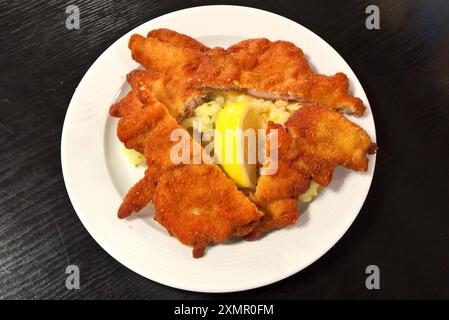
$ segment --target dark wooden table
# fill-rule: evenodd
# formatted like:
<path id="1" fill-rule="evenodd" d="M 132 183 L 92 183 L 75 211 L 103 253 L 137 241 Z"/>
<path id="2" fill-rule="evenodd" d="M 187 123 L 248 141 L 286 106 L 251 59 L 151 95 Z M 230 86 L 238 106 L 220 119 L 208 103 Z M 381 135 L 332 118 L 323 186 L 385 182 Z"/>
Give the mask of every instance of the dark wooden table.
<path id="1" fill-rule="evenodd" d="M 299 22 L 326 40 L 346 59 L 361 81 L 371 102 L 377 129 L 377 141 L 380 146 L 373 183 L 365 204 L 354 224 L 334 248 L 307 269 L 278 283 L 251 291 L 228 294 L 200 294 L 173 289 L 143 278 L 124 267 L 107 254 L 91 237 L 79 221 L 65 190 L 60 163 L 60 140 L 63 121 L 71 96 L 83 75 L 98 56 L 119 37 L 133 28 L 157 16 L 182 8 L 206 4 L 198 1 L 2 1 L 0 5 L 0 298 L 82 298 L 205 299 L 250 298 L 272 299 L 321 298 L 449 298 L 449 1 L 248 1 L 242 4 L 272 11 Z M 79 6 L 81 14 L 80 30 L 68 30 L 65 26 L 65 9 L 70 3 Z M 365 286 L 365 267 L 372 264 L 380 266 L 380 290 L 367 290 Z M 81 272 L 81 290 L 67 290 L 65 268 L 70 264 L 78 265 Z M 367 30 L 365 26 L 365 7 L 375 3 L 380 9 L 380 30 Z"/>

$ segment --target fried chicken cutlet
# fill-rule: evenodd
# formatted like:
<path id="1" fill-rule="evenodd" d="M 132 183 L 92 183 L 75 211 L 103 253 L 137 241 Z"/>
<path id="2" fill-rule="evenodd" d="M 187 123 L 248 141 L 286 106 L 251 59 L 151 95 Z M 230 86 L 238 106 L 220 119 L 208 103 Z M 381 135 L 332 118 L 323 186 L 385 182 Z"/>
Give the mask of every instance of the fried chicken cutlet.
<path id="1" fill-rule="evenodd" d="M 310 67 L 301 49 L 286 41 L 270 41 L 266 39 L 252 39 L 243 41 L 234 45 L 227 49 L 219 48 L 209 49 L 197 41 L 189 37 L 167 29 L 158 29 L 150 32 L 146 38 L 139 35 L 133 35 L 129 43 L 133 58 L 148 69 L 168 74 L 179 83 L 187 84 L 172 89 L 187 92 L 186 97 L 191 98 L 198 94 L 198 90 L 203 94 L 211 90 L 238 90 L 258 97 L 272 99 L 281 99 L 304 102 L 315 102 L 335 109 L 339 111 L 356 115 L 363 115 L 365 108 L 362 101 L 348 94 L 349 83 L 347 77 L 342 73 L 338 73 L 332 76 L 321 75 L 314 72 Z"/>
<path id="2" fill-rule="evenodd" d="M 207 158 L 199 144 L 193 147 L 196 142 L 192 139 L 187 131 L 183 129 L 169 113 L 164 105 L 155 99 L 142 102 L 138 105 L 125 108 L 119 114 L 125 114 L 119 121 L 117 132 L 120 140 L 124 143 L 126 147 L 144 152 L 148 167 L 143 178 L 128 191 L 118 212 L 119 218 L 124 218 L 141 209 L 152 201 L 155 209 L 155 219 L 182 243 L 193 247 L 193 257 L 202 257 L 205 247 L 210 243 L 221 243 L 233 236 L 243 236 L 249 233 L 254 227 L 263 214 L 245 195 L 238 190 L 234 182 L 227 178 L 223 172 L 212 162 L 202 160 Z M 189 159 L 191 163 L 196 156 L 201 155 L 199 164 L 186 164 L 173 162 L 171 155 L 174 145 L 179 141 L 172 141 L 171 136 L 175 130 L 180 130 L 186 142 L 191 144 Z M 117 110 L 113 106 L 112 111 Z"/>
<path id="3" fill-rule="evenodd" d="M 121 117 L 133 108 L 142 104 L 141 99 L 150 99 L 154 98 L 165 104 L 169 112 L 177 121 L 189 116 L 194 108 L 205 101 L 206 95 L 199 90 L 191 88 L 189 84 L 184 82 L 178 78 L 172 78 L 163 73 L 152 70 L 133 70 L 127 76 L 127 82 L 130 84 L 131 88 L 126 97 L 122 99 L 113 105 L 110 110 L 110 114 L 117 117 Z"/>
<path id="4" fill-rule="evenodd" d="M 145 86 L 140 89 L 141 94 L 154 97 L 166 105 L 169 110 L 171 115 L 178 121 L 190 115 L 192 111 L 195 107 L 203 102 L 206 96 L 201 89 L 195 87 L 191 79 L 191 75 L 202 57 L 202 52 L 209 50 L 208 48 L 197 41 L 187 36 L 165 29 L 159 29 L 149 32 L 147 39 L 139 35 L 134 35 L 130 38 L 129 47 L 131 50 L 133 59 L 139 62 L 147 69 L 150 74 L 140 74 L 147 77 L 144 81 Z M 140 48 L 136 50 L 132 48 Z"/>
<path id="5" fill-rule="evenodd" d="M 300 159 L 294 165 L 299 169 L 306 170 L 310 175 L 313 180 L 322 186 L 327 186 L 331 181 L 333 172 L 337 166 L 343 166 L 349 169 L 359 171 L 366 171 L 368 168 L 368 159 L 367 155 L 374 154 L 377 149 L 377 145 L 373 143 L 365 130 L 348 119 L 343 115 L 328 108 L 315 104 L 306 104 L 292 115 L 285 124 L 287 130 L 297 142 L 297 147 L 300 154 Z"/>
<path id="6" fill-rule="evenodd" d="M 255 193 L 251 194 L 250 198 L 265 214 L 261 220 L 251 233 L 244 237 L 247 240 L 256 240 L 260 235 L 273 229 L 279 229 L 295 223 L 298 217 L 297 205 L 298 197 L 302 194 L 307 191 L 310 186 L 311 180 L 308 173 L 297 169 L 294 164 L 298 159 L 300 154 L 296 145 L 297 143 L 282 125 L 269 122 L 266 130 L 267 136 L 266 152 L 268 157 L 270 156 L 271 133 L 275 131 L 277 135 L 277 171 L 272 175 L 260 175 L 258 179 Z M 271 165 L 268 161 L 263 167 L 269 167 Z M 271 159 L 269 161 L 275 161 Z"/>
<path id="7" fill-rule="evenodd" d="M 148 166 L 144 178 L 130 189 L 119 210 L 118 216 L 123 219 L 152 202 L 155 208 L 155 219 L 183 243 L 192 246 L 194 257 L 202 256 L 208 243 L 220 243 L 232 236 L 240 236 L 252 241 L 268 231 L 294 224 L 298 216 L 297 198 L 309 188 L 312 179 L 324 186 L 330 183 L 334 169 L 339 165 L 362 171 L 367 169 L 367 154 L 375 153 L 376 147 L 364 130 L 337 112 L 363 115 L 365 108 L 362 101 L 348 94 L 348 79 L 342 72 L 331 76 L 317 74 L 310 67 L 301 49 L 286 41 L 270 41 L 266 39 L 252 39 L 240 42 L 227 49 L 218 48 L 210 49 L 190 37 L 165 29 L 152 30 L 146 37 L 132 35 L 129 44 L 133 58 L 147 69 L 132 71 L 127 78 L 132 88 L 126 97 L 111 107 L 110 114 L 120 118 L 117 134 L 126 147 L 144 153 Z M 306 105 L 292 115 L 284 125 L 269 123 L 266 131 L 279 130 L 279 159 L 278 170 L 273 176 L 260 176 L 254 193 L 250 195 L 251 202 L 216 165 L 203 162 L 196 164 L 176 164 L 171 161 L 170 153 L 176 141 L 171 141 L 170 134 L 181 127 L 177 123 L 189 115 L 213 90 L 237 90 L 258 97 L 302 102 Z M 193 158 L 203 151 L 199 145 L 189 156 Z M 188 137 L 189 143 L 197 143 Z"/>
<path id="8" fill-rule="evenodd" d="M 307 104 L 295 112 L 285 123 L 285 127 L 279 124 L 269 123 L 267 130 L 267 136 L 273 130 L 277 130 L 278 136 L 278 171 L 273 175 L 263 175 L 259 177 L 255 193 L 250 197 L 266 214 L 252 232 L 244 238 L 251 240 L 256 239 L 262 234 L 273 229 L 281 228 L 294 223 L 298 217 L 297 204 L 298 197 L 307 190 L 312 179 L 324 187 L 331 182 L 333 171 L 339 165 L 357 171 L 366 171 L 368 167 L 368 154 L 374 154 L 377 148 L 363 129 L 349 120 L 344 116 L 328 108 L 314 104 Z"/>

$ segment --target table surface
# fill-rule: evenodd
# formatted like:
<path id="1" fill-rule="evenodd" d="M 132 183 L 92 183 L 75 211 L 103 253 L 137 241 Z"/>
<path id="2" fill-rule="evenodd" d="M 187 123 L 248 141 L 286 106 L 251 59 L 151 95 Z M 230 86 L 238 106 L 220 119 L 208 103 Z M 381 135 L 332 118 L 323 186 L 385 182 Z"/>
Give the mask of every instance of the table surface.
<path id="1" fill-rule="evenodd" d="M 369 98 L 377 127 L 377 141 L 380 146 L 373 183 L 365 204 L 355 222 L 335 247 L 307 269 L 275 284 L 249 291 L 225 294 L 202 294 L 173 289 L 146 279 L 127 269 L 107 254 L 91 237 L 78 219 L 65 190 L 60 163 L 60 139 L 64 117 L 72 94 L 84 74 L 97 57 L 118 38 L 133 28 L 153 18 L 172 11 L 207 3 L 195 1 L 84 1 L 0 1 L 0 294 L 0 298 L 9 299 L 67 298 L 90 299 L 130 298 L 147 299 L 232 299 L 366 298 L 371 299 L 394 298 L 449 298 L 449 1 L 247 1 L 241 4 L 271 11 L 287 17 L 307 27 L 332 45 L 347 61 L 359 78 Z M 68 30 L 65 26 L 65 7 L 72 3 L 80 6 L 81 26 L 79 30 Z M 81 290 L 67 290 L 65 268 L 70 264 L 77 264 L 81 271 Z M 365 7 L 375 3 L 380 9 L 380 30 L 367 30 L 365 26 Z M 367 290 L 365 286 L 365 267 L 373 264 L 380 268 L 380 290 Z"/>

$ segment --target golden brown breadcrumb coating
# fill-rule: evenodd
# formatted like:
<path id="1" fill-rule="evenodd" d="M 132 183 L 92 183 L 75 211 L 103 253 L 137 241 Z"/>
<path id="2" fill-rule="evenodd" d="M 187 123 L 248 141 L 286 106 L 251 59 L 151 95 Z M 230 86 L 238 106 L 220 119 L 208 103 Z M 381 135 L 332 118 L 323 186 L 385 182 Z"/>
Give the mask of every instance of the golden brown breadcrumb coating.
<path id="1" fill-rule="evenodd" d="M 118 135 L 120 139 L 127 147 L 143 151 L 148 165 L 144 178 L 131 188 L 126 195 L 118 212 L 119 218 L 124 218 L 141 209 L 153 201 L 155 208 L 155 219 L 160 223 L 174 236 L 181 242 L 194 248 L 193 253 L 194 257 L 200 257 L 204 252 L 204 248 L 210 243 L 218 243 L 223 242 L 233 236 L 243 236 L 251 231 L 263 214 L 245 195 L 238 190 L 234 182 L 227 177 L 215 163 L 204 162 L 205 156 L 200 145 L 192 146 L 196 143 L 168 112 L 163 104 L 155 100 L 149 105 L 142 104 L 140 108 L 132 107 L 133 111 L 120 119 L 118 126 Z M 177 164 L 172 161 L 170 154 L 173 147 L 179 141 L 172 141 L 170 134 L 177 129 L 183 131 L 191 146 L 191 152 L 189 156 L 190 164 Z M 192 163 L 194 158 L 200 154 L 204 157 L 199 164 Z"/>
<path id="2" fill-rule="evenodd" d="M 316 102 L 343 112 L 358 115 L 363 115 L 365 108 L 362 101 L 348 93 L 349 85 L 347 77 L 342 73 L 338 73 L 332 76 L 321 75 L 311 69 L 301 49 L 286 41 L 270 41 L 266 39 L 249 39 L 236 44 L 227 49 L 219 48 L 209 49 L 197 41 L 189 37 L 167 29 L 150 31 L 146 38 L 139 35 L 132 35 L 129 45 L 134 59 L 148 69 L 160 72 L 170 76 L 170 80 L 176 83 L 169 91 L 181 90 L 182 94 L 174 94 L 184 99 L 191 99 L 195 96 L 214 89 L 231 90 L 239 90 L 255 96 L 273 99 L 284 99 L 305 102 Z M 181 102 L 179 108 L 183 107 Z"/>
<path id="3" fill-rule="evenodd" d="M 277 229 L 294 223 L 298 215 L 297 204 L 298 196 L 308 190 L 312 179 L 324 187 L 330 183 L 334 171 L 337 166 L 344 166 L 350 169 L 360 171 L 366 171 L 368 167 L 368 154 L 373 154 L 377 148 L 365 131 L 342 115 L 328 108 L 314 104 L 308 104 L 296 111 L 287 121 L 284 128 L 281 124 L 269 123 L 267 129 L 267 137 L 271 130 L 277 130 L 278 136 L 278 170 L 275 175 L 260 176 L 258 180 L 256 190 L 251 199 L 264 211 L 265 215 L 251 233 L 245 237 L 249 240 L 255 240 L 262 234 L 272 229 Z M 267 144 L 267 153 L 270 148 Z"/>

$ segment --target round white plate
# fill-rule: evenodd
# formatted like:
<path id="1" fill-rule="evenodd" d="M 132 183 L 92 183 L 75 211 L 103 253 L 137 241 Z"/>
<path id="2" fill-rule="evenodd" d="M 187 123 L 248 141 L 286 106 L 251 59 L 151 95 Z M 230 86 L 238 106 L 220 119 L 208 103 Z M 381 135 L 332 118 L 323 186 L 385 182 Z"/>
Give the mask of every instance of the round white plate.
<path id="1" fill-rule="evenodd" d="M 133 33 L 145 34 L 152 29 L 166 27 L 191 36 L 210 46 L 228 46 L 242 39 L 264 37 L 274 40 L 288 40 L 303 49 L 313 67 L 320 73 L 329 74 L 343 72 L 349 77 L 354 95 L 360 97 L 367 107 L 366 116 L 351 119 L 362 126 L 375 141 L 375 126 L 367 98 L 359 81 L 348 65 L 337 52 L 317 35 L 297 23 L 275 14 L 252 8 L 233 6 L 203 6 L 177 11 L 152 20 L 134 29 L 115 42 L 98 58 L 85 75 L 76 90 L 67 111 L 62 135 L 61 152 L 63 174 L 67 190 L 74 208 L 83 224 L 95 240 L 113 257 L 128 268 L 149 279 L 172 287 L 201 292 L 227 292 L 244 290 L 267 285 L 285 278 L 303 269 L 318 259 L 340 239 L 355 219 L 364 202 L 370 186 L 374 170 L 375 156 L 371 156 L 368 173 L 351 172 L 340 168 L 335 172 L 333 181 L 301 215 L 297 224 L 291 227 L 273 232 L 257 241 L 249 242 L 235 240 L 225 244 L 208 247 L 205 257 L 193 260 L 190 247 L 184 246 L 166 232 L 152 217 L 152 208 L 148 207 L 143 213 L 121 221 L 116 216 L 117 210 L 127 190 L 143 176 L 143 169 L 134 167 L 122 156 L 120 144 L 116 135 L 116 120 L 107 115 L 109 106 L 128 89 L 125 80 L 126 74 L 139 65 L 132 58 L 126 44 Z"/>

